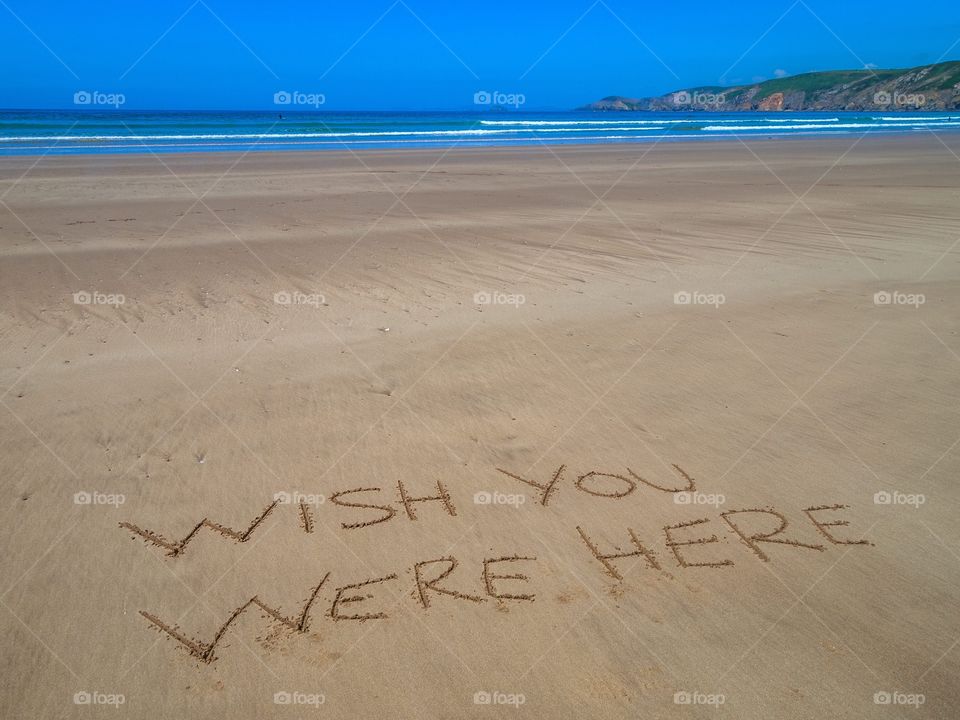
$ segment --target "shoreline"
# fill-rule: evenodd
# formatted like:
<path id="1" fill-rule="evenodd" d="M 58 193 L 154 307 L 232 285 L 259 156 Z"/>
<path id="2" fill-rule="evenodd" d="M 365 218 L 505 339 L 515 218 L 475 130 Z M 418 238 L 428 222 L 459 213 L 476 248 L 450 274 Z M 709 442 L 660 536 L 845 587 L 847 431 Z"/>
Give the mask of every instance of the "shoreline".
<path id="1" fill-rule="evenodd" d="M 867 135 L 888 136 L 913 135 L 927 130 L 946 133 L 960 132 L 960 111 L 904 112 L 879 107 L 873 111 L 811 112 L 733 112 L 701 113 L 690 111 L 615 114 L 577 111 L 496 113 L 468 112 L 300 113 L 279 117 L 269 112 L 177 112 L 156 113 L 118 110 L 87 113 L 62 111 L 0 111 L 0 156 L 168 154 L 188 153 L 331 152 L 343 151 L 444 150 L 455 148 L 518 148 L 545 145 L 553 147 L 634 144 L 642 145 L 694 142 L 727 142 L 736 138 L 763 138 L 776 140 Z"/>
<path id="2" fill-rule="evenodd" d="M 20 160 L 35 162 L 39 159 L 67 163 L 74 161 L 85 162 L 101 157 L 105 162 L 127 160 L 134 164 L 145 160 L 179 160 L 221 159 L 229 161 L 248 158 L 258 158 L 269 160 L 316 158 L 339 160 L 346 158 L 382 156 L 408 158 L 462 155 L 473 155 L 499 158 L 505 155 L 568 153 L 622 153 L 647 154 L 654 149 L 676 148 L 679 152 L 695 148 L 741 148 L 745 145 L 790 146 L 806 144 L 812 148 L 820 148 L 832 145 L 846 145 L 868 143 L 886 143 L 892 147 L 913 142 L 923 143 L 933 136 L 960 139 L 960 131 L 943 132 L 884 132 L 795 135 L 754 135 L 711 138 L 639 141 L 600 143 L 532 143 L 501 145 L 456 145 L 429 147 L 351 148 L 316 150 L 288 149 L 218 150 L 214 151 L 120 152 L 0 154 L 0 173 L 5 165 L 14 165 Z"/>

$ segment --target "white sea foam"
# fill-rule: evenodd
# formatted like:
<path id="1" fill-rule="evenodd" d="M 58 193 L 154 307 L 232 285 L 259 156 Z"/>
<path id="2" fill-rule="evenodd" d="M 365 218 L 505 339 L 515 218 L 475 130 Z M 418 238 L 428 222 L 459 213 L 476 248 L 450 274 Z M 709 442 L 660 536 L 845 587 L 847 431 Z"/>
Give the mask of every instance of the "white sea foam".
<path id="1" fill-rule="evenodd" d="M 574 141 L 578 143 L 609 140 L 676 140 L 681 139 L 724 138 L 730 135 L 695 133 L 671 133 L 654 135 L 607 135 L 564 137 L 553 138 L 554 141 Z M 107 145 L 100 147 L 107 149 L 120 149 L 161 148 L 166 149 L 227 147 L 248 148 L 250 143 L 230 142 L 232 143 L 178 143 L 174 145 L 167 144 Z M 462 141 L 461 145 L 514 145 L 529 138 L 492 138 L 487 140 L 469 138 Z M 358 143 L 364 145 L 387 145 L 394 146 L 436 143 L 435 139 L 413 139 L 409 140 L 367 140 Z M 285 147 L 320 146 L 343 146 L 341 141 L 303 141 L 297 142 L 267 145 L 272 148 L 281 145 Z M 823 130 L 816 132 L 799 132 L 795 135 L 848 135 L 847 131 L 834 130 L 832 126 L 829 131 Z M 57 145 L 56 150 L 84 150 L 90 147 L 83 145 Z M 51 146 L 27 146 L 18 149 L 23 150 L 50 150 Z"/>
<path id="2" fill-rule="evenodd" d="M 640 125 L 650 124 L 657 125 L 695 122 L 691 119 L 682 120 L 672 119 L 644 120 L 624 119 L 614 120 L 592 120 L 588 121 L 582 120 L 560 121 L 497 121 L 481 120 L 480 125 L 503 126 L 523 126 L 527 127 L 548 126 L 572 126 L 585 125 L 598 126 L 635 124 Z M 720 120 L 716 122 L 735 122 L 731 120 Z"/>
<path id="3" fill-rule="evenodd" d="M 756 118 L 717 119 L 696 116 L 682 119 L 649 119 L 639 120 L 635 119 L 595 120 L 548 121 L 542 120 L 533 121 L 525 120 L 500 120 L 496 121 L 484 120 L 479 121 L 481 125 L 505 126 L 561 126 L 594 125 L 601 126 L 635 124 L 639 125 L 648 124 L 658 125 L 669 124 L 694 124 L 708 121 L 716 123 L 724 123 L 733 124 L 747 122 L 757 122 Z M 803 118 L 802 122 L 817 123 L 838 122 L 840 118 Z M 783 122 L 783 118 L 761 118 L 760 120 L 767 122 Z"/>
<path id="4" fill-rule="evenodd" d="M 703 131 L 724 131 L 761 130 L 787 130 L 816 129 L 823 126 L 804 123 L 800 124 L 732 126 L 722 125 L 711 125 L 703 127 Z M 892 128 L 901 127 L 900 125 L 883 122 L 862 122 L 858 123 L 839 123 L 835 125 L 830 125 L 831 129 L 836 128 L 854 129 L 861 128 Z M 918 127 L 933 126 L 943 127 L 953 125 L 949 123 L 914 121 L 913 125 Z"/>
<path id="5" fill-rule="evenodd" d="M 919 118 L 915 117 L 891 116 L 882 116 L 878 118 L 870 118 L 886 121 L 906 122 L 925 121 L 936 121 L 938 122 L 954 120 L 960 120 L 960 116 L 955 116 L 923 117 Z"/>
<path id="6" fill-rule="evenodd" d="M 708 113 L 700 113 L 684 118 L 615 118 L 600 120 L 479 120 L 480 127 L 464 127 L 452 129 L 397 129 L 396 124 L 390 129 L 333 130 L 324 132 L 201 132 L 85 135 L 79 134 L 47 135 L 28 134 L 0 137 L 0 146 L 4 151 L 21 152 L 31 149 L 84 150 L 193 147 L 203 148 L 247 147 L 259 144 L 274 147 L 305 145 L 334 146 L 350 143 L 358 145 L 391 145 L 398 146 L 450 142 L 478 145 L 487 144 L 520 144 L 619 141 L 657 139 L 728 138 L 739 132 L 756 137 L 766 134 L 791 135 L 820 135 L 883 130 L 890 132 L 918 132 L 960 127 L 960 116 L 929 116 L 920 117 L 860 115 L 857 119 L 833 116 L 820 118 L 744 116 L 736 118 L 712 118 Z"/>
<path id="7" fill-rule="evenodd" d="M 428 136 L 435 137 L 480 136 L 499 134 L 513 134 L 527 132 L 549 133 L 568 132 L 591 132 L 594 128 L 548 128 L 533 130 L 518 129 L 471 129 L 449 130 L 410 131 L 352 132 L 290 133 L 193 134 L 165 135 L 102 135 L 14 136 L 0 138 L 1 142 L 76 141 L 90 140 L 97 141 L 153 141 L 162 140 L 169 141 L 192 140 L 259 140 L 320 138 L 407 137 Z M 641 132 L 651 130 L 664 130 L 662 126 L 636 128 L 627 126 L 604 128 L 609 130 Z"/>

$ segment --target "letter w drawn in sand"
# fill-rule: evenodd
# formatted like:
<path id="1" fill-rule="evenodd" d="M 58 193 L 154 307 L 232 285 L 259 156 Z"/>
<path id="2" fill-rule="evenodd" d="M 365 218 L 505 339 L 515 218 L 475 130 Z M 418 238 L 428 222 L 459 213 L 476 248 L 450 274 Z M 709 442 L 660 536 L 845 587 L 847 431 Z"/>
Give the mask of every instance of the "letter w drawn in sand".
<path id="1" fill-rule="evenodd" d="M 320 590 L 330 576 L 329 571 L 317 586 L 313 588 L 298 617 L 290 618 L 283 616 L 280 611 L 267 605 L 255 595 L 235 610 L 218 629 L 211 642 L 205 643 L 188 637 L 179 631 L 177 626 L 168 624 L 157 617 L 143 610 L 138 612 L 155 626 L 175 639 L 189 650 L 190 654 L 208 664 L 216 660 L 215 651 L 216 647 L 234 621 L 251 605 L 255 605 L 288 628 L 300 633 L 307 632 L 309 611 Z"/>
<path id="2" fill-rule="evenodd" d="M 276 499 L 245 529 L 241 531 L 236 530 L 215 522 L 205 517 L 184 537 L 178 541 L 172 541 L 157 533 L 139 527 L 129 522 L 119 522 L 120 527 L 129 530 L 149 542 L 165 549 L 169 555 L 176 557 L 182 554 L 189 543 L 203 527 L 209 528 L 226 537 L 238 542 L 246 542 L 279 503 Z M 313 529 L 312 517 L 309 506 L 301 503 L 300 511 L 301 519 L 301 525 L 306 533 L 311 533 Z"/>

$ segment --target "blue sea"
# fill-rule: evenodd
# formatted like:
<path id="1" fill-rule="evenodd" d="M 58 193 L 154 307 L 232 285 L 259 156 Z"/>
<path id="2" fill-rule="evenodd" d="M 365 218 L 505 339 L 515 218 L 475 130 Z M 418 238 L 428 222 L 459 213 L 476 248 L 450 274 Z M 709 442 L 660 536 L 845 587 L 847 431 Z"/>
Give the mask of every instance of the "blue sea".
<path id="1" fill-rule="evenodd" d="M 386 148 L 584 144 L 737 138 L 850 135 L 869 133 L 923 133 L 960 130 L 960 112 L 931 113 L 871 112 L 836 113 L 574 112 L 259 112 L 144 112 L 121 110 L 97 111 L 0 111 L 0 155 L 288 150 L 330 150 Z"/>

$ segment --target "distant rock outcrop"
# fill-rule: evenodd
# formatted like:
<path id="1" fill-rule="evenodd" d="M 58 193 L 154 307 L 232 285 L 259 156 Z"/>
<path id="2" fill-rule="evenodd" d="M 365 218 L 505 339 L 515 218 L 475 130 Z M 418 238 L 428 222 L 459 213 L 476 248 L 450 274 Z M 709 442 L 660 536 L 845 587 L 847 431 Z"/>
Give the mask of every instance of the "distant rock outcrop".
<path id="1" fill-rule="evenodd" d="M 769 111 L 931 111 L 960 109 L 960 60 L 906 69 L 833 71 L 809 73 L 770 80 L 756 84 L 727 87 L 707 86 L 679 90 L 662 96 L 635 99 L 618 96 L 611 96 L 578 109 L 604 111 L 676 111 L 689 110 L 729 112 L 758 110 Z"/>

